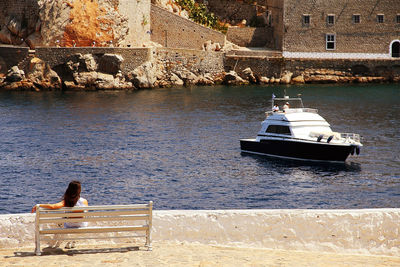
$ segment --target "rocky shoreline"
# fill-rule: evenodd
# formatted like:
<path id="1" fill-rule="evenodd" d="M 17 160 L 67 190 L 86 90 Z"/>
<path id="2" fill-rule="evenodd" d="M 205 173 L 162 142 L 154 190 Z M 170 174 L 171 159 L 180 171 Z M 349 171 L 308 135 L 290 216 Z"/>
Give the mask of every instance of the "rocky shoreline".
<path id="1" fill-rule="evenodd" d="M 176 86 L 207 85 L 216 85 L 220 84 L 229 85 L 264 84 L 294 84 L 317 83 L 369 83 L 400 82 L 400 76 L 391 77 L 377 76 L 366 76 L 354 75 L 350 72 L 327 69 L 308 69 L 295 73 L 288 71 L 277 77 L 268 77 L 257 75 L 249 67 L 237 72 L 233 70 L 227 71 L 207 71 L 203 69 L 191 70 L 183 65 L 171 67 L 171 62 L 164 61 L 157 57 L 140 65 L 132 71 L 124 73 L 121 66 L 125 59 L 119 54 L 104 54 L 100 56 L 93 54 L 84 54 L 78 53 L 69 57 L 66 62 L 54 70 L 44 61 L 37 57 L 32 56 L 23 67 L 14 66 L 4 75 L 0 76 L 0 90 L 29 90 L 33 91 L 52 90 L 128 90 L 171 87 Z"/>

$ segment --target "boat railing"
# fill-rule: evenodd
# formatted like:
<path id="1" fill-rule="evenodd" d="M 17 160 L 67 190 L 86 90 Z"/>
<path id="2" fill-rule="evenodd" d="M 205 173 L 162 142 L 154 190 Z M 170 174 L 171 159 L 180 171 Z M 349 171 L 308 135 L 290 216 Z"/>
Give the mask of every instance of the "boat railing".
<path id="1" fill-rule="evenodd" d="M 314 113 L 318 114 L 318 109 L 308 108 L 302 108 L 303 111 L 301 112 L 305 112 Z"/>
<path id="2" fill-rule="evenodd" d="M 285 114 L 294 113 L 298 113 L 305 112 L 314 113 L 318 114 L 318 110 L 317 109 L 307 108 L 288 108 L 290 109 L 286 109 L 283 111 L 269 111 L 265 112 L 266 117 L 270 116 L 277 113 L 287 113 Z"/>
<path id="3" fill-rule="evenodd" d="M 353 140 L 357 142 L 360 142 L 360 136 L 359 134 L 351 133 L 341 133 L 341 138 L 349 139 Z"/>
<path id="4" fill-rule="evenodd" d="M 272 111 L 268 111 L 266 112 L 265 113 L 266 118 L 274 114 L 275 113 L 277 113 Z"/>

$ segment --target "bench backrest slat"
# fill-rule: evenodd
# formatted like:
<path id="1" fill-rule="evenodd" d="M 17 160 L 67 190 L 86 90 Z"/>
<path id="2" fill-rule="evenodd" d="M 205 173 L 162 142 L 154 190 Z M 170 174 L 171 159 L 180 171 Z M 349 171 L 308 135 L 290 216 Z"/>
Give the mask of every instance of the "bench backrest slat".
<path id="1" fill-rule="evenodd" d="M 67 223 L 76 222 L 89 222 L 110 221 L 128 221 L 145 220 L 149 220 L 149 215 L 134 215 L 130 216 L 129 215 L 125 216 L 118 216 L 102 217 L 101 219 L 97 217 L 73 218 L 67 218 L 69 219 L 64 218 L 60 218 L 40 219 L 39 222 L 40 224 L 55 223 L 60 223 L 69 222 Z"/>
<path id="2" fill-rule="evenodd" d="M 133 205 L 106 205 L 88 206 L 84 206 L 85 211 L 86 210 L 115 210 L 134 209 L 149 209 L 149 204 L 135 204 Z M 44 212 L 64 211 L 68 211 L 81 210 L 84 208 L 82 207 L 65 207 L 55 210 L 51 209 L 47 209 L 40 207 L 41 211 Z"/>
<path id="3" fill-rule="evenodd" d="M 143 214 L 147 214 L 147 215 L 151 213 L 151 211 L 147 209 L 148 210 L 137 210 L 105 211 L 81 212 L 59 212 L 59 211 L 51 213 L 43 213 L 41 210 L 40 218 L 54 218 L 59 217 L 63 218 L 72 217 L 99 217 L 100 221 L 102 216 L 119 216 L 126 215 Z"/>

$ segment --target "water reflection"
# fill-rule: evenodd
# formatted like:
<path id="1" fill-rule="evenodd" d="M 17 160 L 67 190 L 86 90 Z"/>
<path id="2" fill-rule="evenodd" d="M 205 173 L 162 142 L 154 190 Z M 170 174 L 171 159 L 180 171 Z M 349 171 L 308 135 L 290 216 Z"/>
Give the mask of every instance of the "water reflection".
<path id="1" fill-rule="evenodd" d="M 268 168 L 273 168 L 278 170 L 287 171 L 305 170 L 316 173 L 329 173 L 329 175 L 335 175 L 341 172 L 361 172 L 361 164 L 356 162 L 349 161 L 345 162 L 318 162 L 289 159 L 266 156 L 251 154 L 252 153 L 241 152 L 241 156 L 246 157 L 250 157 L 254 159 L 261 167 Z"/>

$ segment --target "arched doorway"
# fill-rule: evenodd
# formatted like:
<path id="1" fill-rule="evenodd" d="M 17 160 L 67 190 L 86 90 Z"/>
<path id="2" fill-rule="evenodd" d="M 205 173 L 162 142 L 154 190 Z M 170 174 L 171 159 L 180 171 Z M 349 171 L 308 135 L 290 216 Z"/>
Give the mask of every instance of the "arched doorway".
<path id="1" fill-rule="evenodd" d="M 391 45 L 391 56 L 394 57 L 399 58 L 400 56 L 400 41 L 393 41 Z"/>

